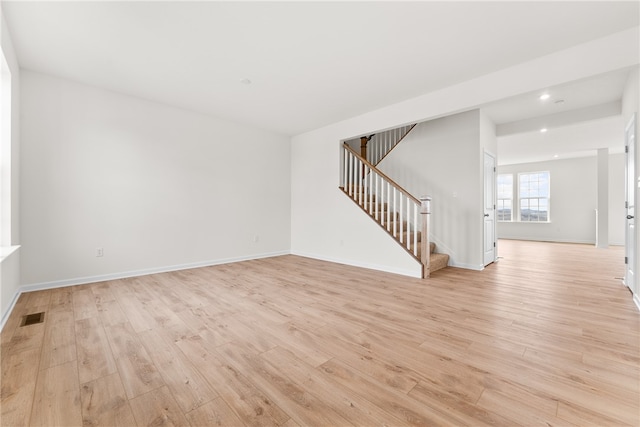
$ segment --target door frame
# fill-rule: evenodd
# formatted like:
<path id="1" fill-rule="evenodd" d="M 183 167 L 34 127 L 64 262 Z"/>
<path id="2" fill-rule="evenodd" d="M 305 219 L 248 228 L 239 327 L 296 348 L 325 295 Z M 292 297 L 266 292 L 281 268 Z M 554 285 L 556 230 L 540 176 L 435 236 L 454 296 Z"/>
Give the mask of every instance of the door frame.
<path id="1" fill-rule="evenodd" d="M 625 135 L 624 139 L 625 151 L 625 213 L 627 216 L 625 224 L 625 271 L 623 284 L 631 290 L 635 302 L 640 307 L 638 294 L 637 259 L 637 246 L 638 234 L 635 219 L 637 211 L 636 206 L 637 200 L 636 188 L 638 184 L 636 177 L 637 135 L 636 113 L 633 113 L 625 128 Z M 630 134 L 634 135 L 630 142 Z M 631 206 L 628 205 L 631 199 Z"/>
<path id="2" fill-rule="evenodd" d="M 483 152 L 483 225 L 483 267 L 497 261 L 497 223 L 495 214 L 496 210 L 496 189 L 497 185 L 496 181 L 497 173 L 497 156 L 485 149 Z M 485 258 L 487 243 L 488 238 L 493 245 L 493 255 L 491 260 L 487 261 Z M 487 212 L 487 205 L 486 207 L 487 197 L 486 191 L 487 189 L 487 185 L 491 185 L 493 195 L 489 212 Z M 491 236 L 487 236 L 487 231 L 485 225 L 487 214 L 493 222 L 493 232 Z M 488 155 L 493 161 L 493 172 L 487 176 L 485 164 Z"/>

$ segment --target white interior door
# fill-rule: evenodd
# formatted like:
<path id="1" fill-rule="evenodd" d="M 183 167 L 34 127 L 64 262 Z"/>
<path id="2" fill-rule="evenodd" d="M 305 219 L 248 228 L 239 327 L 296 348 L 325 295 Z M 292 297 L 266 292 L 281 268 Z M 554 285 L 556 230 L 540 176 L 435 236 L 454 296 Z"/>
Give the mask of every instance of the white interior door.
<path id="1" fill-rule="evenodd" d="M 625 251 L 625 257 L 626 269 L 624 279 L 625 285 L 631 289 L 634 294 L 638 293 L 637 283 L 635 277 L 635 251 L 636 246 L 635 223 L 635 124 L 635 113 L 626 128 L 625 133 L 626 168 L 625 167 L 626 213 L 626 228 Z"/>
<path id="2" fill-rule="evenodd" d="M 496 171 L 495 158 L 490 154 L 486 152 L 484 154 L 484 266 L 488 265 L 496 260 L 496 241 L 495 218 L 495 203 Z"/>

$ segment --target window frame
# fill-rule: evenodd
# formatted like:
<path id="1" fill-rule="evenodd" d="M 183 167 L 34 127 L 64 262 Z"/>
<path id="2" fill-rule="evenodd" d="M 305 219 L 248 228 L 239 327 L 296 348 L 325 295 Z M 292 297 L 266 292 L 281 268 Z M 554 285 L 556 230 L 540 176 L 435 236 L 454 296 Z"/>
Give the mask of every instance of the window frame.
<path id="1" fill-rule="evenodd" d="M 517 198 L 518 222 L 527 223 L 551 223 L 551 213 L 550 209 L 551 201 L 551 177 L 550 171 L 546 170 L 547 171 L 541 171 L 521 172 L 517 173 Z M 521 177 L 525 175 L 533 176 L 541 174 L 546 174 L 547 188 L 547 196 L 541 196 L 540 191 L 535 195 L 523 196 L 522 182 Z M 544 199 L 546 206 L 546 220 L 539 220 L 523 219 L 522 212 L 523 212 L 522 205 L 523 200 L 529 200 L 527 201 L 537 200 L 538 213 L 540 212 L 539 208 L 541 204 L 540 201 Z M 529 208 L 531 208 L 532 204 L 528 203 Z M 541 181 L 538 178 L 538 183 Z"/>
<path id="2" fill-rule="evenodd" d="M 514 185 L 513 181 L 514 173 L 504 173 L 502 174 L 498 174 L 496 184 L 497 189 L 496 206 L 496 220 L 499 222 L 514 222 L 515 218 L 514 193 Z M 511 193 L 509 198 L 501 197 L 500 186 L 500 177 L 504 177 L 502 176 L 507 176 L 511 178 Z M 501 201 L 510 200 L 510 219 L 504 219 L 504 217 L 501 217 L 499 213 L 502 206 L 501 202 Z"/>

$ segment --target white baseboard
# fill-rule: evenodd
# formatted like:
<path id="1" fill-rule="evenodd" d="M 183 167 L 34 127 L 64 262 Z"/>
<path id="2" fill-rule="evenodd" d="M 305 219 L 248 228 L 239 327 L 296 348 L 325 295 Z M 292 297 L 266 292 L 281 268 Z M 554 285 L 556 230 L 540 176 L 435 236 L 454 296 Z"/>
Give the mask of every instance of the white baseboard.
<path id="1" fill-rule="evenodd" d="M 375 270 L 417 278 L 421 278 L 422 272 L 418 262 L 416 262 L 417 266 L 415 271 L 411 270 L 400 269 L 358 261 L 342 259 L 298 251 L 292 251 L 290 254 L 305 257 L 325 261 L 351 266 Z"/>
<path id="2" fill-rule="evenodd" d="M 4 326 L 15 306 L 19 297 L 22 292 L 21 292 L 19 288 L 16 293 L 14 295 L 10 304 L 7 309 L 7 310 L 3 315 L 0 321 L 0 332 L 3 330 Z"/>
<path id="3" fill-rule="evenodd" d="M 449 265 L 451 267 L 467 269 L 477 271 L 481 271 L 485 268 L 484 267 L 483 265 L 477 265 L 461 263 L 458 263 L 450 260 Z"/>
<path id="4" fill-rule="evenodd" d="M 633 297 L 633 301 L 640 312 L 640 296 L 638 294 L 634 294 Z"/>
<path id="5" fill-rule="evenodd" d="M 238 262 L 285 255 L 289 255 L 290 251 L 279 251 L 268 253 L 258 254 L 249 256 L 228 258 L 168 266 L 160 267 L 131 271 L 94 276 L 77 278 L 23 285 L 18 288 L 7 311 L 3 314 L 0 326 L 0 332 L 4 327 L 6 322 L 15 306 L 19 296 L 23 293 L 57 288 L 70 286 L 81 285 L 125 278 L 143 276 L 153 274 L 184 270 Z"/>
<path id="6" fill-rule="evenodd" d="M 530 236 L 526 237 L 510 236 L 504 236 L 502 237 L 498 237 L 498 239 L 507 240 L 513 240 L 530 241 L 539 242 L 562 243 L 585 244 L 593 245 L 595 248 L 595 240 L 564 239 L 555 239 L 551 238 L 537 239 L 531 238 Z"/>

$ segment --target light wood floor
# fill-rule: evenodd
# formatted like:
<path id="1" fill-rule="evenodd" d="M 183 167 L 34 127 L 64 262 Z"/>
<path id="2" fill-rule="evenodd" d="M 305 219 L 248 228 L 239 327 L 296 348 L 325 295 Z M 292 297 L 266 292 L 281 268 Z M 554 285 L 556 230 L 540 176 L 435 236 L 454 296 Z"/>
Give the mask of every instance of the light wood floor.
<path id="1" fill-rule="evenodd" d="M 598 250 L 591 246 L 500 241 L 500 261 L 481 272 L 446 268 L 425 281 L 292 256 L 288 256 L 23 294 L 2 333 L 2 425 L 92 426 L 177 425 L 393 426 L 416 425 L 637 426 L 640 422 L 640 315 L 619 278 L 623 275 L 623 249 Z M 22 314 L 46 311 L 44 324 L 18 327 Z"/>

